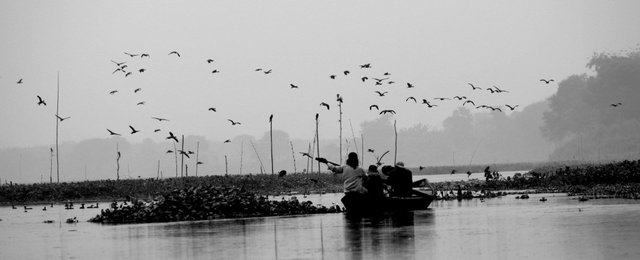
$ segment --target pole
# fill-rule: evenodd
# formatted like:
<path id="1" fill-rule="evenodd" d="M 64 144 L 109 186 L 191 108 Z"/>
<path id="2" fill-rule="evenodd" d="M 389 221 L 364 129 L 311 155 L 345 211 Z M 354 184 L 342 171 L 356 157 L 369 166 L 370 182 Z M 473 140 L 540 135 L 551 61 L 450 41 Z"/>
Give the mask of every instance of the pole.
<path id="1" fill-rule="evenodd" d="M 120 167 L 119 162 L 121 155 L 120 150 L 119 152 L 119 147 L 118 143 L 116 143 L 117 145 L 116 144 L 117 156 L 117 180 L 119 180 L 119 173 Z"/>
<path id="2" fill-rule="evenodd" d="M 52 183 L 52 176 L 53 160 L 53 149 L 51 146 L 50 151 L 50 183 Z"/>
<path id="3" fill-rule="evenodd" d="M 316 157 L 320 157 L 320 151 L 319 136 L 319 132 L 318 128 L 319 122 L 318 117 L 319 119 L 319 115 L 317 112 L 315 117 L 316 123 L 316 128 L 317 146 L 317 152 Z M 320 173 L 320 164 L 319 160 L 317 165 L 318 169 L 318 173 Z"/>
<path id="4" fill-rule="evenodd" d="M 199 140 L 197 143 L 196 157 L 195 174 L 196 178 L 198 175 L 198 167 L 199 159 L 198 161 L 199 155 Z"/>
<path id="5" fill-rule="evenodd" d="M 160 160 L 158 160 L 157 167 L 157 179 L 160 179 Z"/>
<path id="6" fill-rule="evenodd" d="M 394 120 L 394 131 L 395 135 L 394 152 L 394 165 L 396 164 L 397 160 L 397 142 L 398 138 L 396 124 L 396 120 Z"/>
<path id="7" fill-rule="evenodd" d="M 342 102 L 340 101 L 341 99 L 338 100 L 339 114 L 339 150 L 340 148 L 339 157 L 339 164 L 342 165 L 342 107 L 341 109 Z"/>
<path id="8" fill-rule="evenodd" d="M 223 156 L 225 157 L 225 174 L 228 175 L 228 166 L 227 155 Z"/>
<path id="9" fill-rule="evenodd" d="M 181 159 L 180 172 L 180 176 L 183 177 L 184 177 L 184 144 L 184 135 L 182 135 L 181 142 Z"/>
<path id="10" fill-rule="evenodd" d="M 239 172 L 240 176 L 242 174 L 243 160 L 243 146 L 244 148 L 243 142 L 244 144 L 244 138 L 241 142 L 241 146 L 240 161 L 240 165 Z"/>
<path id="11" fill-rule="evenodd" d="M 273 115 L 272 113 L 269 119 L 270 127 L 270 140 L 271 162 L 271 169 L 273 175 L 274 173 L 274 168 L 273 151 L 273 142 L 272 127 L 272 123 Z"/>
<path id="12" fill-rule="evenodd" d="M 306 170 L 307 173 L 310 173 L 309 169 L 309 165 L 310 159 L 311 158 L 307 157 L 307 161 Z M 310 142 L 308 146 L 308 151 L 307 151 L 310 155 L 311 151 L 311 144 Z"/>
<path id="13" fill-rule="evenodd" d="M 178 176 L 178 163 L 177 152 L 177 148 L 175 142 L 173 142 L 174 148 L 175 165 L 176 179 Z"/>
<path id="14" fill-rule="evenodd" d="M 365 166 L 366 165 L 364 161 L 365 156 L 364 155 L 364 142 L 363 135 L 361 132 L 361 152 L 362 162 L 362 166 Z"/>
<path id="15" fill-rule="evenodd" d="M 59 163 L 59 121 L 57 117 L 55 117 L 56 121 L 56 156 L 57 176 L 57 182 L 58 184 L 60 180 L 59 171 L 60 170 Z M 57 78 L 57 92 L 56 111 L 56 115 L 59 115 L 59 96 L 60 98 L 59 91 L 60 87 L 59 80 L 59 73 L 58 71 Z"/>
<path id="16" fill-rule="evenodd" d="M 253 148 L 254 152 L 255 152 L 260 164 L 260 172 L 262 175 L 263 171 L 263 164 L 258 153 L 256 148 L 255 147 L 255 146 L 251 140 L 250 141 L 250 142 Z M 226 159 L 226 156 L 225 157 Z"/>
<path id="17" fill-rule="evenodd" d="M 295 155 L 292 141 L 290 141 L 290 144 L 292 153 L 293 163 L 294 169 L 294 173 L 297 172 L 295 157 Z"/>

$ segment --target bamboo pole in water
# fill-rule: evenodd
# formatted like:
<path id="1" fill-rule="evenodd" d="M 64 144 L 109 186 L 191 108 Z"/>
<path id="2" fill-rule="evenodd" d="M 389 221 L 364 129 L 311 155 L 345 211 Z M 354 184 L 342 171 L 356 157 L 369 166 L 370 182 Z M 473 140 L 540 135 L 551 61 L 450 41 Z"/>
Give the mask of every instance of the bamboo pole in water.
<path id="1" fill-rule="evenodd" d="M 240 175 L 242 174 L 243 162 L 243 150 L 244 144 L 243 146 L 244 140 L 244 138 L 241 142 L 241 146 L 240 161 L 239 173 Z"/>
<path id="2" fill-rule="evenodd" d="M 157 167 L 157 179 L 160 179 L 160 160 L 158 160 Z"/>
<path id="3" fill-rule="evenodd" d="M 177 148 L 175 142 L 173 143 L 174 147 L 174 153 L 175 161 L 175 165 L 176 179 L 178 176 L 178 165 Z"/>
<path id="4" fill-rule="evenodd" d="M 294 169 L 294 173 L 298 171 L 297 170 L 295 158 L 295 154 L 293 144 L 291 140 L 290 142 L 291 150 L 292 154 L 293 164 Z"/>
<path id="5" fill-rule="evenodd" d="M 338 98 L 339 116 L 339 158 L 339 164 L 342 165 L 342 100 L 338 93 Z"/>
<path id="6" fill-rule="evenodd" d="M 59 171 L 60 173 L 59 160 L 59 120 L 56 116 L 55 121 L 56 119 L 56 157 L 57 177 L 57 182 L 58 184 L 60 180 Z M 59 97 L 60 99 L 59 91 L 60 87 L 59 80 L 59 75 L 60 73 L 58 71 L 57 78 L 57 94 L 56 111 L 56 115 L 59 115 Z"/>
<path id="7" fill-rule="evenodd" d="M 180 173 L 180 177 L 184 177 L 184 135 L 182 135 L 181 142 L 181 156 Z"/>
<path id="8" fill-rule="evenodd" d="M 394 120 L 394 131 L 395 135 L 394 150 L 394 165 L 396 164 L 397 160 L 397 141 L 398 137 L 396 125 L 396 120 Z"/>
<path id="9" fill-rule="evenodd" d="M 223 156 L 225 157 L 225 174 L 228 175 L 228 168 L 227 155 Z"/>
<path id="10" fill-rule="evenodd" d="M 270 130 L 270 150 L 271 168 L 272 174 L 274 174 L 274 168 L 273 151 L 273 137 L 272 124 L 273 114 L 271 114 L 269 118 Z"/>
<path id="11" fill-rule="evenodd" d="M 117 154 L 117 160 L 116 158 L 117 166 L 117 172 L 116 170 L 117 176 L 117 180 L 119 180 L 119 174 L 120 166 L 119 162 L 121 155 L 120 150 L 119 152 L 119 147 L 118 143 L 115 144 L 117 144 L 116 148 Z"/>
<path id="12" fill-rule="evenodd" d="M 319 115 L 317 112 L 315 117 L 316 123 L 316 128 L 317 146 L 317 152 L 316 157 L 320 157 L 320 150 L 319 137 L 319 133 L 318 128 L 319 122 L 318 117 L 319 119 Z M 317 168 L 319 174 L 320 172 L 320 162 L 318 160 Z"/>
<path id="13" fill-rule="evenodd" d="M 198 176 L 198 172 L 199 158 L 199 141 L 197 141 L 196 159 L 195 170 L 195 174 L 196 178 Z"/>
<path id="14" fill-rule="evenodd" d="M 263 164 L 258 153 L 256 148 L 255 147 L 255 146 L 252 141 L 253 140 L 250 140 L 250 144 L 251 144 L 254 151 L 259 161 L 260 165 L 260 172 L 262 175 L 263 171 Z"/>

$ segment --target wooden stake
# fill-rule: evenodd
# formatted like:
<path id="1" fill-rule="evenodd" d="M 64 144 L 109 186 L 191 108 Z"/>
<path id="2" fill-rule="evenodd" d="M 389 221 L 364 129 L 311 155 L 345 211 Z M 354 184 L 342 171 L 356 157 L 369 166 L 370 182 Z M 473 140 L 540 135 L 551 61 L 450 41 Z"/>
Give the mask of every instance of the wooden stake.
<path id="1" fill-rule="evenodd" d="M 158 160 L 157 167 L 157 179 L 160 179 L 160 160 Z"/>
<path id="2" fill-rule="evenodd" d="M 173 143 L 174 147 L 174 151 L 175 161 L 175 165 L 176 179 L 178 176 L 178 165 L 177 148 L 175 142 Z"/>
<path id="3" fill-rule="evenodd" d="M 251 139 L 250 142 L 257 157 L 260 163 L 260 172 L 262 175 L 263 171 L 263 164 L 258 153 L 256 148 L 255 147 L 255 146 L 252 141 Z M 225 157 L 226 159 L 226 156 Z"/>
<path id="4" fill-rule="evenodd" d="M 295 158 L 295 154 L 293 144 L 291 140 L 290 143 L 292 154 L 293 161 L 294 173 L 298 172 L 297 171 Z"/>
<path id="5" fill-rule="evenodd" d="M 227 155 L 223 156 L 225 157 L 225 174 L 228 175 L 228 166 Z"/>
<path id="6" fill-rule="evenodd" d="M 199 155 L 199 141 L 197 141 L 197 146 L 196 157 L 195 174 L 196 178 L 198 175 L 198 171 Z"/>
<path id="7" fill-rule="evenodd" d="M 58 184 L 60 180 L 59 171 L 60 173 L 59 158 L 59 121 L 57 117 L 57 116 L 56 117 L 56 156 L 57 176 L 57 182 Z M 59 99 L 60 97 L 59 92 L 60 87 L 59 82 L 59 73 L 58 71 L 57 78 L 57 93 L 56 112 L 56 116 L 59 115 Z"/>
<path id="8" fill-rule="evenodd" d="M 319 122 L 318 117 L 319 119 L 319 114 L 317 113 L 315 117 L 316 123 L 316 128 L 317 146 L 317 152 L 316 157 L 320 157 L 320 151 L 319 136 L 319 132 L 318 128 Z M 320 164 L 319 160 L 317 165 L 318 169 L 318 173 L 320 173 Z"/>
<path id="9" fill-rule="evenodd" d="M 244 138 L 241 142 L 241 146 L 240 163 L 239 173 L 240 175 L 242 174 L 243 160 L 243 148 Z"/>
<path id="10" fill-rule="evenodd" d="M 274 173 L 274 168 L 273 151 L 273 146 L 272 123 L 273 115 L 272 113 L 269 119 L 270 127 L 270 146 L 271 156 L 270 154 L 271 160 L 271 169 L 273 175 Z"/>
<path id="11" fill-rule="evenodd" d="M 117 142 L 117 148 L 116 146 L 117 154 L 117 180 L 119 180 L 119 172 L 120 168 L 119 161 L 121 157 L 121 154 L 119 150 L 119 146 Z"/>
<path id="12" fill-rule="evenodd" d="M 182 135 L 181 142 L 181 159 L 180 172 L 180 176 L 183 177 L 184 177 L 184 135 Z"/>
<path id="13" fill-rule="evenodd" d="M 396 120 L 394 120 L 394 131 L 395 135 L 394 152 L 394 165 L 396 164 L 397 160 L 397 140 L 398 138 L 396 124 Z"/>

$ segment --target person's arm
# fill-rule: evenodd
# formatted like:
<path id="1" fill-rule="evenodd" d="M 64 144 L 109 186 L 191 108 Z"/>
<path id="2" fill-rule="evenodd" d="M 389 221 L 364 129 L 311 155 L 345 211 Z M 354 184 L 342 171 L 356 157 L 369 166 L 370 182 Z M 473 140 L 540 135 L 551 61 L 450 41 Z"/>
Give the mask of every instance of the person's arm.
<path id="1" fill-rule="evenodd" d="M 335 166 L 328 164 L 328 169 L 335 173 L 342 173 L 343 171 L 343 166 Z"/>

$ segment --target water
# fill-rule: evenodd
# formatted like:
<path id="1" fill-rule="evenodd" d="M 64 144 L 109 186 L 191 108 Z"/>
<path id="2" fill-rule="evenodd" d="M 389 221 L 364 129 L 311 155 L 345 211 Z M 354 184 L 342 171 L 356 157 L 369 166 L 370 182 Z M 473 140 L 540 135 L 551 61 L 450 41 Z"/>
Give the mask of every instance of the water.
<path id="1" fill-rule="evenodd" d="M 533 194 L 529 200 L 516 200 L 514 195 L 482 201 L 478 199 L 461 201 L 434 201 L 430 209 L 375 218 L 351 219 L 342 214 L 332 214 L 206 221 L 121 225 L 103 225 L 83 222 L 100 211 L 95 209 L 65 210 L 59 205 L 42 212 L 42 206 L 33 206 L 33 210 L 25 213 L 23 208 L 0 207 L 0 259 L 245 259 L 440 259 L 640 259 L 640 201 L 613 199 L 592 200 L 580 202 L 563 194 Z M 307 197 L 328 205 L 339 202 L 340 194 L 326 194 Z M 82 221 L 74 224 L 65 224 L 64 219 L 75 216 Z M 547 196 L 548 202 L 539 202 L 541 196 Z M 53 224 L 42 223 L 47 219 L 55 220 Z"/>

